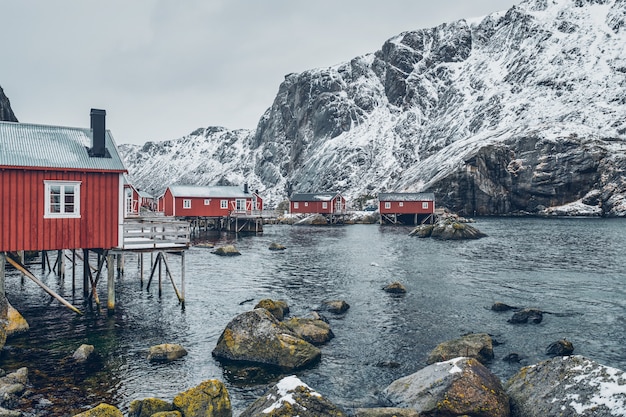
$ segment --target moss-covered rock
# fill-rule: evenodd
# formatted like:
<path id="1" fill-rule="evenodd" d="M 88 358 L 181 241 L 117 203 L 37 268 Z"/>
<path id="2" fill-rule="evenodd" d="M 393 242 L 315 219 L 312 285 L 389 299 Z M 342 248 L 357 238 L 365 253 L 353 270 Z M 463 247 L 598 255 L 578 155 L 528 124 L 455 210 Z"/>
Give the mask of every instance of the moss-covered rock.
<path id="1" fill-rule="evenodd" d="M 74 417 L 123 417 L 122 412 L 117 408 L 111 405 L 104 403 L 102 403 L 97 406 L 91 409 L 81 413 L 75 415 Z"/>
<path id="2" fill-rule="evenodd" d="M 211 252 L 211 253 L 222 256 L 236 256 L 241 255 L 241 254 L 234 245 L 226 245 L 217 248 Z"/>
<path id="3" fill-rule="evenodd" d="M 274 251 L 281 251 L 286 250 L 286 247 L 283 245 L 276 242 L 272 242 L 269 247 L 269 250 Z"/>
<path id="4" fill-rule="evenodd" d="M 346 301 L 342 300 L 331 300 L 323 302 L 322 309 L 331 313 L 336 314 L 341 314 L 346 312 L 350 307 L 350 306 Z"/>
<path id="5" fill-rule="evenodd" d="M 482 363 L 486 363 L 493 359 L 494 355 L 493 350 L 493 342 L 490 336 L 485 333 L 480 333 L 476 334 L 469 334 L 457 339 L 444 342 L 438 345 L 428 356 L 427 363 L 431 364 L 444 361 L 458 357 L 471 357 L 477 359 Z"/>
<path id="6" fill-rule="evenodd" d="M 509 417 L 510 413 L 509 401 L 499 379 L 483 365 L 475 359 L 459 357 L 448 361 L 435 363 L 411 375 L 399 379 L 393 382 L 383 391 L 382 398 L 390 406 L 413 409 L 425 416 L 461 416 L 465 415 L 476 417 Z"/>
<path id="7" fill-rule="evenodd" d="M 213 351 L 213 356 L 220 360 L 248 362 L 277 367 L 286 370 L 290 370 L 305 367 L 319 360 L 322 352 L 317 348 L 300 337 L 279 321 L 266 309 L 259 308 L 248 312 L 242 313 L 229 322 L 219 339 Z"/>
<path id="8" fill-rule="evenodd" d="M 318 345 L 323 344 L 331 340 L 334 336 L 329 324 L 320 319 L 298 318 L 294 317 L 284 322 L 287 328 L 291 330 L 306 341 L 314 345 Z"/>
<path id="9" fill-rule="evenodd" d="M 383 288 L 384 291 L 389 293 L 396 294 L 404 294 L 407 292 L 406 289 L 400 282 L 396 281 L 389 284 L 384 287 Z"/>
<path id="10" fill-rule="evenodd" d="M 7 312 L 8 324 L 6 329 L 6 333 L 7 337 L 29 331 L 29 325 L 25 318 L 9 303 L 7 301 L 7 305 L 8 309 Z"/>
<path id="11" fill-rule="evenodd" d="M 232 412 L 230 398 L 227 390 L 224 384 L 220 380 L 211 379 L 203 382 L 197 386 L 181 393 L 176 396 L 173 401 L 174 407 L 181 412 L 184 417 L 232 417 Z"/>
<path id="12" fill-rule="evenodd" d="M 283 320 L 284 316 L 289 313 L 289 306 L 285 301 L 268 299 L 263 299 L 257 303 L 257 305 L 253 308 L 264 308 L 267 310 L 279 320 Z"/>
<path id="13" fill-rule="evenodd" d="M 155 413 L 150 416 L 152 417 L 183 417 L 182 413 L 179 411 L 177 410 L 173 410 L 175 411 L 164 411 Z"/>
<path id="14" fill-rule="evenodd" d="M 177 344 L 162 344 L 150 347 L 148 355 L 148 361 L 153 362 L 168 362 L 176 360 L 183 357 L 189 353 L 181 345 Z"/>
<path id="15" fill-rule="evenodd" d="M 171 412 L 175 410 L 173 404 L 164 400 L 157 398 L 146 398 L 141 400 L 135 400 L 130 403 L 129 408 L 128 417 L 150 417 L 157 413 L 162 412 Z"/>
<path id="16" fill-rule="evenodd" d="M 73 353 L 72 358 L 76 363 L 84 363 L 90 360 L 94 356 L 95 348 L 93 345 L 83 344 Z"/>
<path id="17" fill-rule="evenodd" d="M 388 407 L 381 407 L 379 408 L 359 408 L 355 410 L 354 417 L 421 417 L 422 415 L 415 410 L 406 408 Z"/>
<path id="18" fill-rule="evenodd" d="M 441 240 L 454 240 L 477 239 L 487 236 L 476 228 L 468 224 L 451 219 L 443 219 L 433 225 L 421 225 L 414 228 L 409 234 L 410 236 L 425 237 L 430 237 Z"/>

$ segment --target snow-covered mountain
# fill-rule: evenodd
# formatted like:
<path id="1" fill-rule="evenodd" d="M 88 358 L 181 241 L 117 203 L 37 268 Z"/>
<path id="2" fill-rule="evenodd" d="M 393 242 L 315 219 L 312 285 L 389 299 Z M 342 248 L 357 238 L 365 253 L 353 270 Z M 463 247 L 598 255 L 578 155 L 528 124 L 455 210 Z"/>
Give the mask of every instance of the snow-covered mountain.
<path id="1" fill-rule="evenodd" d="M 275 205 L 286 198 L 288 191 L 341 191 L 351 200 L 381 192 L 433 190 L 439 204 L 464 214 L 490 214 L 550 211 L 550 207 L 565 206 L 610 215 L 626 215 L 626 0 L 527 0 L 512 8 L 480 19 L 456 21 L 433 28 L 403 33 L 386 41 L 378 51 L 329 68 L 320 68 L 286 76 L 271 107 L 261 118 L 255 131 L 209 128 L 197 130 L 181 139 L 138 146 L 120 146 L 132 178 L 138 187 L 158 194 L 170 183 L 223 184 L 249 184 Z"/>

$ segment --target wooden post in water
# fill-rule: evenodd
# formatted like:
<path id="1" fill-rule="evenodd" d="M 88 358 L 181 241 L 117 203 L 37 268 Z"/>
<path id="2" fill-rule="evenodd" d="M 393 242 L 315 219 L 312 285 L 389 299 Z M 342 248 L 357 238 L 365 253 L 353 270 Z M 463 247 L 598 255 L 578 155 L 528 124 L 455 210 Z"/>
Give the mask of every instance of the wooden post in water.
<path id="1" fill-rule="evenodd" d="M 4 295 L 5 291 L 5 274 L 6 256 L 4 252 L 0 252 L 0 296 Z"/>
<path id="2" fill-rule="evenodd" d="M 143 281 L 144 275 L 143 277 L 144 269 L 144 254 L 142 251 L 139 256 L 139 260 L 140 276 L 140 280 L 141 288 L 143 288 Z"/>
<path id="3" fill-rule="evenodd" d="M 46 251 L 43 251 L 42 249 L 41 256 L 41 262 L 42 272 L 46 271 L 45 270 L 46 264 Z"/>
<path id="4" fill-rule="evenodd" d="M 107 284 L 107 289 L 108 293 L 107 298 L 107 309 L 110 314 L 114 312 L 115 306 L 115 284 L 114 280 L 115 276 L 113 256 L 112 254 L 107 254 L 107 273 L 108 277 Z"/>
<path id="5" fill-rule="evenodd" d="M 75 290 L 76 270 L 76 250 L 74 249 L 72 249 L 72 292 L 73 294 Z"/>
<path id="6" fill-rule="evenodd" d="M 120 253 L 118 254 L 117 255 L 117 267 L 118 277 L 122 276 L 124 273 L 124 265 L 125 261 L 124 258 L 124 254 Z"/>
<path id="7" fill-rule="evenodd" d="M 90 272 L 89 261 L 89 250 L 87 249 L 83 249 L 83 295 L 85 299 L 86 300 L 89 294 L 89 287 L 90 283 L 89 276 Z"/>
<path id="8" fill-rule="evenodd" d="M 158 260 L 159 264 L 158 271 L 158 292 L 160 298 L 162 294 L 162 264 L 161 260 L 162 260 L 164 256 L 163 252 L 159 252 Z"/>
<path id="9" fill-rule="evenodd" d="M 57 253 L 57 265 L 58 269 L 57 271 L 57 275 L 60 279 L 64 277 L 65 267 L 64 250 L 58 250 Z"/>
<path id="10" fill-rule="evenodd" d="M 181 301 L 184 308 L 185 292 L 185 251 L 182 251 L 181 254 L 181 293 L 182 299 Z"/>

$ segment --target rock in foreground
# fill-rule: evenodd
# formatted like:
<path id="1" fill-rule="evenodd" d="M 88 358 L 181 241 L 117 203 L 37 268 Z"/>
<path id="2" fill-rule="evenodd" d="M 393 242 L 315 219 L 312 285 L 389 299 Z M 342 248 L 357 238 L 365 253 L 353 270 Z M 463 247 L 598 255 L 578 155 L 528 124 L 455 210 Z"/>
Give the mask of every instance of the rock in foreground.
<path id="1" fill-rule="evenodd" d="M 488 236 L 476 228 L 466 223 L 459 222 L 449 219 L 439 221 L 439 222 L 434 225 L 420 225 L 413 229 L 409 234 L 411 236 L 416 236 L 421 238 L 430 237 L 440 240 L 458 240 L 477 239 Z"/>
<path id="2" fill-rule="evenodd" d="M 626 372 L 602 365 L 579 355 L 554 358 L 522 369 L 506 383 L 506 391 L 510 398 L 512 417 L 575 416 L 586 417 L 609 417 L 626 415 Z"/>
<path id="3" fill-rule="evenodd" d="M 342 417 L 346 416 L 343 411 L 322 396 L 300 380 L 295 376 L 289 376 L 282 379 L 274 385 L 261 397 L 246 409 L 239 417 L 261 417 L 265 416 L 280 417 Z"/>
<path id="4" fill-rule="evenodd" d="M 425 416 L 458 416 L 465 415 L 477 417 L 509 417 L 509 400 L 498 378 L 477 360 L 470 358 L 457 358 L 449 361 L 436 363 L 425 368 L 413 374 L 399 379 L 393 382 L 383 391 L 382 400 L 389 406 L 415 409 Z"/>
<path id="5" fill-rule="evenodd" d="M 149 351 L 148 358 L 149 362 L 170 362 L 183 357 L 187 355 L 187 351 L 181 345 L 177 344 L 162 344 L 160 345 L 152 346 Z"/>
<path id="6" fill-rule="evenodd" d="M 179 394 L 174 398 L 173 403 L 174 407 L 181 412 L 184 417 L 232 417 L 232 412 L 230 398 L 227 390 L 224 384 L 220 380 L 211 379 L 203 382 L 197 386 Z"/>
<path id="7" fill-rule="evenodd" d="M 241 255 L 241 254 L 234 245 L 226 245 L 217 248 L 211 252 L 211 253 L 222 256 L 236 256 Z"/>
<path id="8" fill-rule="evenodd" d="M 457 357 L 472 357 L 484 364 L 492 360 L 494 356 L 493 349 L 493 342 L 490 336 L 485 333 L 479 333 L 477 334 L 469 334 L 457 339 L 441 343 L 430 353 L 426 363 L 430 364 L 445 361 Z"/>
<path id="9" fill-rule="evenodd" d="M 222 360 L 248 362 L 271 366 L 275 366 L 285 370 L 291 370 L 305 367 L 319 360 L 321 356 L 320 350 L 300 337 L 275 318 L 269 311 L 263 308 L 259 308 L 248 312 L 242 313 L 229 322 L 219 339 L 212 353 L 214 357 Z"/>

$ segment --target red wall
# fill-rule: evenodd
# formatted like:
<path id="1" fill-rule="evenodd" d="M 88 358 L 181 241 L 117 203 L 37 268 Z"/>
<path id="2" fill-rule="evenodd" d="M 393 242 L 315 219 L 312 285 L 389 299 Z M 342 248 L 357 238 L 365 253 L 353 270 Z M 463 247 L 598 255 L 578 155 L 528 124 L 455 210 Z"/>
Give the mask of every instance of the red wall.
<path id="1" fill-rule="evenodd" d="M 0 251 L 80 249 L 85 248 L 96 248 L 109 249 L 118 246 L 118 225 L 120 198 L 120 174 L 116 172 L 110 173 L 87 172 L 31 171 L 20 169 L 0 169 Z M 81 181 L 80 192 L 80 218 L 45 219 L 44 214 L 45 187 L 44 180 Z"/>
<path id="2" fill-rule="evenodd" d="M 323 209 L 323 201 L 296 201 L 298 202 L 292 201 L 290 203 L 290 213 L 300 213 L 307 214 L 305 213 L 318 214 L 332 214 L 338 211 L 335 209 L 337 197 L 329 201 L 326 201 L 327 207 Z M 341 201 L 341 212 L 345 212 L 345 199 L 342 197 L 338 197 Z M 295 203 L 298 203 L 298 208 L 295 208 Z"/>
<path id="3" fill-rule="evenodd" d="M 386 214 L 390 213 L 397 214 L 427 214 L 434 213 L 434 201 L 391 201 L 391 208 L 387 209 L 385 207 L 385 201 L 380 201 L 379 206 L 379 210 L 381 214 Z M 422 208 L 422 202 L 428 202 L 428 209 Z M 403 205 L 399 206 L 401 202 Z"/>
<path id="4" fill-rule="evenodd" d="M 209 205 L 204 205 L 205 197 L 173 197 L 169 189 L 167 189 L 164 196 L 164 212 L 166 216 L 187 217 L 225 217 L 229 216 L 231 212 L 235 211 L 235 202 L 236 198 L 209 198 L 210 202 Z M 253 203 L 253 199 L 250 197 L 246 199 L 246 211 L 250 211 L 254 210 Z M 183 208 L 183 200 L 191 200 L 191 209 Z M 228 208 L 224 209 L 221 208 L 221 200 L 228 200 Z"/>

